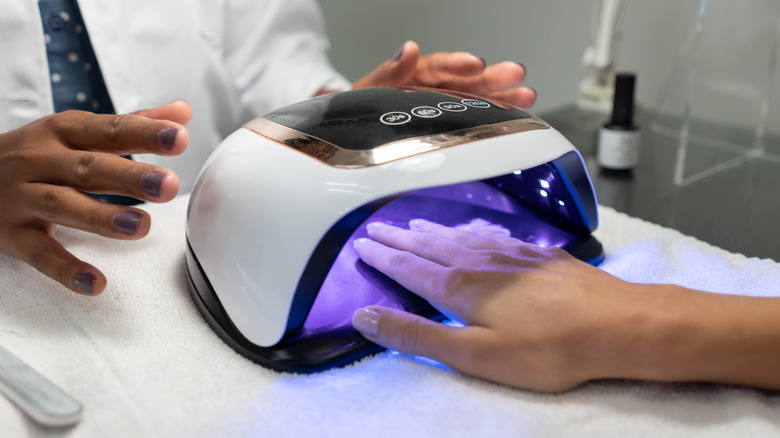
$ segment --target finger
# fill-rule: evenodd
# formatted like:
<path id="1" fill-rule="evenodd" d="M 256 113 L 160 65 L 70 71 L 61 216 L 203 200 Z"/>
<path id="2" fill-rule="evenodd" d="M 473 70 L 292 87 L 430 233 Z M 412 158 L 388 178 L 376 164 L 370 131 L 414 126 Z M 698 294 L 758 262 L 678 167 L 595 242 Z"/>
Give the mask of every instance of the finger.
<path id="1" fill-rule="evenodd" d="M 133 113 L 133 114 L 149 118 L 151 119 L 172 121 L 181 125 L 186 125 L 190 120 L 192 116 L 192 109 L 188 102 L 178 99 L 154 108 L 142 110 Z"/>
<path id="2" fill-rule="evenodd" d="M 458 90 L 480 95 L 488 95 L 492 93 L 505 91 L 518 86 L 525 80 L 525 69 L 523 65 L 512 62 L 503 62 L 486 67 L 482 73 L 478 75 L 469 77 L 463 77 L 455 76 L 442 84 L 447 88 Z"/>
<path id="3" fill-rule="evenodd" d="M 410 291 L 422 297 L 444 314 L 462 321 L 469 321 L 476 302 L 481 295 L 481 283 L 484 279 L 484 269 L 467 267 L 468 262 L 461 266 L 447 267 L 407 251 L 403 251 L 366 238 L 353 241 L 354 250 L 364 262 L 380 271 Z M 477 262 L 484 258 L 482 254 L 478 254 Z"/>
<path id="4" fill-rule="evenodd" d="M 79 111 L 66 111 L 53 116 L 49 119 L 62 142 L 75 149 L 109 152 L 116 154 L 147 153 L 170 156 L 182 153 L 186 149 L 189 139 L 188 131 L 180 124 L 165 120 L 156 120 L 133 114 L 118 115 L 96 114 Z"/>
<path id="5" fill-rule="evenodd" d="M 400 310 L 377 306 L 370 306 L 356 310 L 352 320 L 353 327 L 369 340 L 385 347 L 407 354 L 425 356 L 443 363 L 459 370 L 471 370 L 468 349 L 464 347 L 474 344 L 485 330 L 477 327 L 456 328 L 432 321 L 417 315 Z"/>
<path id="6" fill-rule="evenodd" d="M 483 226 L 477 224 L 475 227 L 468 230 L 455 230 L 469 234 L 473 234 L 485 239 L 497 242 L 496 248 L 484 248 L 489 251 L 483 253 L 482 264 L 475 262 L 471 266 L 488 266 L 500 264 L 511 265 L 519 267 L 527 264 L 524 262 L 531 262 L 549 257 L 547 254 L 557 247 L 551 247 L 545 248 L 538 245 L 520 240 L 507 235 L 498 234 L 491 229 L 491 225 Z M 444 232 L 447 228 L 440 225 L 437 227 Z M 490 254 L 497 252 L 503 254 L 500 256 L 497 254 Z"/>
<path id="7" fill-rule="evenodd" d="M 488 97 L 504 101 L 520 108 L 530 108 L 535 104 L 537 97 L 537 93 L 534 88 L 524 87 L 488 94 Z"/>
<path id="8" fill-rule="evenodd" d="M 366 227 L 369 237 L 374 240 L 385 245 L 401 251 L 409 252 L 417 256 L 446 267 L 457 266 L 475 266 L 475 252 L 460 243 L 433 233 L 422 232 L 413 230 L 407 230 L 379 222 L 371 222 Z M 474 240 L 481 238 L 478 236 L 474 236 Z"/>
<path id="9" fill-rule="evenodd" d="M 101 202 L 71 188 L 38 183 L 29 185 L 25 197 L 25 207 L 36 217 L 47 222 L 74 228 L 112 238 L 128 240 L 141 238 L 148 234 L 151 226 L 151 218 L 147 213 L 140 209 L 122 206 Z"/>
<path id="10" fill-rule="evenodd" d="M 113 194 L 128 196 L 153 202 L 166 202 L 174 198 L 179 190 L 179 179 L 171 170 L 131 160 L 112 154 L 87 151 L 74 151 L 66 149 L 41 158 L 41 164 L 37 170 L 37 180 L 63 186 L 73 187 L 90 193 Z"/>
<path id="11" fill-rule="evenodd" d="M 97 295 L 105 289 L 107 281 L 102 272 L 93 266 L 82 261 L 69 252 L 57 241 L 47 233 L 39 229 L 24 229 L 17 234 L 16 256 L 32 266 L 45 275 L 53 279 L 73 291 L 85 295 Z"/>
<path id="12" fill-rule="evenodd" d="M 380 271 L 407 289 L 419 295 L 435 305 L 444 291 L 441 285 L 442 279 L 446 278 L 446 268 L 434 262 L 417 256 L 411 253 L 392 248 L 369 239 L 363 238 L 354 240 L 353 246 L 357 254 L 364 262 Z"/>
<path id="13" fill-rule="evenodd" d="M 354 83 L 353 88 L 355 89 L 379 86 L 393 86 L 409 84 L 415 73 L 420 55 L 419 45 L 412 41 L 406 41 L 401 47 L 394 57 L 385 61 L 370 73 Z"/>
<path id="14" fill-rule="evenodd" d="M 421 57 L 418 64 L 416 80 L 420 85 L 449 88 L 447 85 L 460 83 L 462 81 L 469 83 L 476 81 L 480 75 L 485 74 L 487 70 L 485 60 L 482 58 L 466 52 L 438 52 Z M 453 88 L 465 91 L 468 91 L 462 88 Z"/>
<path id="15" fill-rule="evenodd" d="M 411 219 L 409 225 L 411 230 L 435 234 L 454 241 L 468 248 L 476 251 L 483 250 L 496 250 L 500 251 L 520 246 L 536 248 L 537 246 L 512 237 L 508 235 L 496 233 L 491 227 L 498 224 L 490 224 L 483 226 L 478 224 L 466 230 L 453 227 L 448 227 L 422 219 Z"/>
<path id="16" fill-rule="evenodd" d="M 441 225 L 422 219 L 414 219 L 409 222 L 410 230 L 434 234 L 441 237 L 452 241 L 472 250 L 501 250 L 518 241 L 513 238 L 481 230 L 467 231 Z"/>
<path id="17" fill-rule="evenodd" d="M 493 239 L 489 233 L 478 234 L 440 226 L 437 231 L 450 237 L 444 237 L 434 232 L 423 232 L 412 230 L 406 230 L 379 222 L 371 222 L 366 227 L 370 238 L 383 245 L 453 269 L 440 275 L 437 279 L 440 287 L 461 287 L 476 280 L 472 274 L 475 269 L 504 269 L 508 268 L 513 269 L 523 266 L 522 261 L 527 254 L 537 255 L 538 251 L 519 241 L 513 244 L 503 244 Z M 452 239 L 459 239 L 475 247 L 470 248 Z M 521 257 L 518 261 L 518 253 Z"/>

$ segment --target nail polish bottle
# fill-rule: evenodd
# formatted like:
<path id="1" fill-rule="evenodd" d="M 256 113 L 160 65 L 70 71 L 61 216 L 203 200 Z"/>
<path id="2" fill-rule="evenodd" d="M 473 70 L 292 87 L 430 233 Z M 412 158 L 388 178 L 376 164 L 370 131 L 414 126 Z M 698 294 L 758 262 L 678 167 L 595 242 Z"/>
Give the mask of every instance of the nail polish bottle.
<path id="1" fill-rule="evenodd" d="M 600 166 L 605 169 L 623 171 L 629 171 L 637 166 L 639 161 L 640 130 L 634 123 L 634 100 L 636 76 L 634 73 L 617 73 L 615 80 L 615 88 L 612 113 L 610 121 L 603 126 L 600 132 L 597 159 Z"/>

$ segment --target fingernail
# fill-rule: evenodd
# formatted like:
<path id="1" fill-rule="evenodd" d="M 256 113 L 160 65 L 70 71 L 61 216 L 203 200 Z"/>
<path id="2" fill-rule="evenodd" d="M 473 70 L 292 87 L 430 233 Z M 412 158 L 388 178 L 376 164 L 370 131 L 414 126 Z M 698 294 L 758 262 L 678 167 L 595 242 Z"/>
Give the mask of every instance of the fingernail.
<path id="1" fill-rule="evenodd" d="M 368 238 L 358 238 L 353 241 L 353 247 L 357 247 L 365 245 L 369 240 Z"/>
<path id="2" fill-rule="evenodd" d="M 164 148 L 169 150 L 173 148 L 175 141 L 177 135 L 180 129 L 173 127 L 169 127 L 161 130 L 158 134 L 158 140 Z"/>
<path id="3" fill-rule="evenodd" d="M 378 332 L 378 323 L 381 316 L 378 312 L 367 308 L 360 308 L 353 313 L 352 324 L 354 328 L 363 334 L 370 336 L 376 336 Z"/>
<path id="4" fill-rule="evenodd" d="M 371 231 L 384 227 L 386 224 L 382 222 L 377 222 L 371 222 L 366 225 L 366 229 L 369 231 Z"/>
<path id="5" fill-rule="evenodd" d="M 483 63 L 483 68 L 486 68 L 487 66 L 486 60 L 482 57 L 478 57 L 480 56 L 476 57 Z"/>
<path id="6" fill-rule="evenodd" d="M 86 272 L 77 274 L 74 278 L 74 283 L 77 288 L 83 292 L 91 295 L 93 292 L 93 288 L 96 278 L 92 273 Z"/>
<path id="7" fill-rule="evenodd" d="M 393 61 L 396 62 L 401 58 L 404 52 L 405 42 L 398 51 L 393 58 Z"/>
<path id="8" fill-rule="evenodd" d="M 125 234 L 132 235 L 136 233 L 141 217 L 140 213 L 130 210 L 124 210 L 113 217 L 113 224 L 115 229 Z"/>
<path id="9" fill-rule="evenodd" d="M 525 74 L 526 72 L 527 74 L 527 70 L 524 64 L 520 62 L 516 62 L 516 64 L 522 67 Z"/>
<path id="10" fill-rule="evenodd" d="M 534 88 L 530 87 L 527 87 L 532 91 L 533 91 L 535 98 L 538 97 L 538 93 Z"/>
<path id="11" fill-rule="evenodd" d="M 424 226 L 430 222 L 423 219 L 413 219 L 409 221 L 409 225 L 410 229 L 414 229 L 423 227 Z"/>
<path id="12" fill-rule="evenodd" d="M 163 181 L 166 176 L 166 174 L 158 172 L 148 172 L 142 176 L 141 181 L 141 188 L 147 193 L 153 196 L 159 196 L 161 187 Z"/>

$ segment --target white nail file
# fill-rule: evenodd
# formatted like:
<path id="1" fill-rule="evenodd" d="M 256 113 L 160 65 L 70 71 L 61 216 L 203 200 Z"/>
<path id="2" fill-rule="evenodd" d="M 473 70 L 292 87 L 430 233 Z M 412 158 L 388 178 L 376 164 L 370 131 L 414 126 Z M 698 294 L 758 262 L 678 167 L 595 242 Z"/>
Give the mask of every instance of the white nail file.
<path id="1" fill-rule="evenodd" d="M 63 427 L 73 425 L 81 419 L 82 407 L 80 403 L 0 345 L 0 391 L 5 395 L 34 421 L 42 425 L 50 427 Z"/>

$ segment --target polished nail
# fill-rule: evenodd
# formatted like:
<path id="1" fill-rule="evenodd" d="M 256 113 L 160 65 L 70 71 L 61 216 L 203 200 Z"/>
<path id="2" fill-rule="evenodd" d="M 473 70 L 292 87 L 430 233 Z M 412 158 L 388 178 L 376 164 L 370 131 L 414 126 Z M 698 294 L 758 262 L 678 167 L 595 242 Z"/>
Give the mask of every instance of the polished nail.
<path id="1" fill-rule="evenodd" d="M 141 188 L 147 193 L 153 196 L 159 196 L 161 188 L 162 183 L 167 174 L 156 172 L 148 172 L 142 176 L 141 181 Z"/>
<path id="2" fill-rule="evenodd" d="M 135 211 L 129 210 L 125 210 L 114 216 L 113 221 L 114 228 L 119 231 L 126 234 L 131 235 L 135 234 L 137 230 L 141 218 L 141 214 Z"/>
<path id="3" fill-rule="evenodd" d="M 353 313 L 352 324 L 355 329 L 365 335 L 372 336 L 376 336 L 378 332 L 378 325 L 381 315 L 377 312 L 368 308 L 360 308 Z"/>
<path id="4" fill-rule="evenodd" d="M 478 57 L 480 56 L 476 57 L 483 63 L 483 68 L 486 68 L 487 66 L 486 60 L 482 57 Z"/>
<path id="5" fill-rule="evenodd" d="M 87 272 L 83 272 L 78 274 L 74 278 L 74 283 L 77 288 L 81 291 L 87 294 L 93 294 L 93 288 L 96 278 L 94 274 Z"/>
<path id="6" fill-rule="evenodd" d="M 158 140 L 164 148 L 169 150 L 173 148 L 175 141 L 177 135 L 180 129 L 173 127 L 165 128 L 158 133 Z"/>
<path id="7" fill-rule="evenodd" d="M 431 223 L 425 219 L 421 219 L 417 218 L 418 219 L 411 219 L 409 222 L 409 228 L 412 229 L 418 229 L 423 227 Z"/>
<path id="8" fill-rule="evenodd" d="M 393 58 L 393 61 L 396 62 L 400 60 L 404 52 L 405 42 L 398 51 Z"/>
<path id="9" fill-rule="evenodd" d="M 358 238 L 353 241 L 353 247 L 359 247 L 364 245 L 371 239 L 365 238 Z"/>
<path id="10" fill-rule="evenodd" d="M 527 74 L 527 70 L 524 64 L 520 62 L 516 62 L 516 64 L 522 67 L 525 74 L 526 72 Z"/>
<path id="11" fill-rule="evenodd" d="M 382 222 L 377 221 L 375 222 L 371 222 L 366 225 L 366 230 L 371 231 L 376 230 L 385 226 L 386 226 L 386 224 Z"/>

